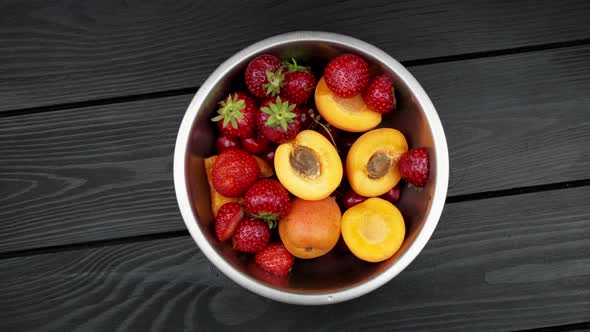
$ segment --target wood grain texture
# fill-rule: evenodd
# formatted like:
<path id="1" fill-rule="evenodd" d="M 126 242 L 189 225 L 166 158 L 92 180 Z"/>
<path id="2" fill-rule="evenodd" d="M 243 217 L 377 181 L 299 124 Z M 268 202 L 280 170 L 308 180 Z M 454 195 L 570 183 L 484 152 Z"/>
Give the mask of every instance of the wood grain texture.
<path id="1" fill-rule="evenodd" d="M 557 7 L 553 1 L 520 1 L 502 2 L 485 0 L 469 1 L 421 1 L 407 0 L 391 2 L 387 0 L 373 1 L 261 1 L 238 5 L 233 1 L 139 1 L 9 0 L 0 3 L 1 18 L 0 23 L 0 110 L 15 109 L 199 86 L 217 65 L 240 49 L 256 41 L 274 34 L 297 30 L 318 30 L 338 32 L 362 39 L 374 44 L 400 60 L 411 60 L 519 47 L 590 38 L 590 2 L 582 0 L 564 0 Z"/>
<path id="2" fill-rule="evenodd" d="M 0 217 L 0 233 L 4 250 L 79 242 L 180 229 L 184 227 L 178 213 L 172 181 L 172 158 L 177 129 L 184 111 L 192 96 L 186 96 L 38 114 L 0 119 L 0 186 L 2 190 Z"/>
<path id="3" fill-rule="evenodd" d="M 0 331 L 221 331 L 428 331 L 501 331 L 577 323 L 587 320 L 590 308 L 590 211 L 587 207 L 590 187 L 586 187 L 453 204 L 446 207 L 439 226 L 425 249 L 406 271 L 381 288 L 359 299 L 330 306 L 306 307 L 281 304 L 259 297 L 242 289 L 215 269 L 198 250 L 191 238 L 183 237 L 76 250 L 3 260 L 0 274 Z"/>
<path id="4" fill-rule="evenodd" d="M 456 62 L 411 68 L 411 72 L 415 75 L 432 99 L 443 124 L 450 149 L 451 178 L 449 191 L 451 195 L 493 190 L 590 178 L 590 136 L 590 46 L 584 46 L 567 49 Z"/>
<path id="5" fill-rule="evenodd" d="M 12 117 L 0 118 L 0 184 L 3 193 L 0 214 L 0 252 L 59 245 L 186 229 L 177 210 L 172 178 L 172 153 L 178 127 L 191 95 Z M 447 135 L 450 151 L 451 175 L 449 195 L 455 195 L 590 178 L 590 94 L 590 46 L 563 50 L 556 50 L 522 55 L 416 67 L 413 71 L 425 85 L 440 113 Z"/>

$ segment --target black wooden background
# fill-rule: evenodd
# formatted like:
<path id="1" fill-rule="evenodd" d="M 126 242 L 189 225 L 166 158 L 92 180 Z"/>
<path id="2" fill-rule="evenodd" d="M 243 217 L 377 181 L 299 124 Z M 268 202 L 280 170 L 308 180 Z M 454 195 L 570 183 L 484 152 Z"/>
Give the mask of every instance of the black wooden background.
<path id="1" fill-rule="evenodd" d="M 539 329 L 543 331 L 582 331 L 590 328 L 590 1 L 414 1 L 255 1 L 239 3 L 227 1 L 0 0 L 0 331 L 394 331 L 450 330 L 485 331 Z M 192 95 L 215 67 L 238 50 L 264 37 L 293 30 L 319 30 L 343 33 L 371 42 L 403 62 L 424 86 L 438 110 L 449 141 L 451 169 L 449 196 L 440 224 L 425 249 L 405 271 L 382 288 L 356 300 L 330 306 L 308 307 L 280 304 L 246 292 L 215 269 L 200 252 L 188 234 L 177 209 L 172 180 L 172 154 L 178 126 Z"/>

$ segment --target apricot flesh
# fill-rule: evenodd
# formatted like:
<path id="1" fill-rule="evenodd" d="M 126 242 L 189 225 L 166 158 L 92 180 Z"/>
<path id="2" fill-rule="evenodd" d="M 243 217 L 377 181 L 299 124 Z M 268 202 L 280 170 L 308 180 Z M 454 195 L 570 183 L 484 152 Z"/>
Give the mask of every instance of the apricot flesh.
<path id="1" fill-rule="evenodd" d="M 404 136 L 400 131 L 390 128 L 380 128 L 369 131 L 358 138 L 351 147 L 347 156 L 346 163 L 346 167 L 347 177 L 352 188 L 357 194 L 367 197 L 373 197 L 382 195 L 389 191 L 400 181 L 401 177 L 397 163 L 399 159 L 408 149 L 408 145 Z"/>
<path id="2" fill-rule="evenodd" d="M 258 165 L 260 170 L 260 174 L 259 177 L 263 178 L 267 178 L 273 176 L 274 174 L 273 168 L 263 159 L 257 156 L 254 156 Z"/>
<path id="3" fill-rule="evenodd" d="M 315 92 L 315 103 L 318 111 L 325 120 L 333 126 L 339 129 L 351 132 L 364 132 L 376 127 L 381 122 L 382 118 L 380 113 L 370 110 L 363 100 L 360 94 L 350 98 L 342 98 L 337 96 L 330 90 L 322 77 L 317 84 Z"/>
<path id="4" fill-rule="evenodd" d="M 403 217 L 400 211 L 391 203 L 383 199 L 374 197 L 350 208 L 343 214 L 341 223 L 342 235 L 344 241 L 352 253 L 360 259 L 370 262 L 380 262 L 389 258 L 395 254 L 402 245 L 405 235 L 405 226 Z"/>
<path id="5" fill-rule="evenodd" d="M 279 221 L 279 234 L 282 242 L 289 252 L 298 258 L 307 259 L 315 258 L 323 255 L 332 250 L 339 240 L 341 232 L 341 213 L 337 204 L 333 198 L 328 197 L 321 200 L 311 201 L 295 198 L 292 202 L 291 209 L 288 215 Z"/>
<path id="6" fill-rule="evenodd" d="M 274 166 L 277 177 L 283 186 L 291 193 L 295 196 L 307 200 L 320 200 L 329 196 L 339 185 L 343 176 L 343 169 L 342 162 L 338 153 L 334 146 L 324 136 L 317 132 L 310 130 L 304 130 L 297 135 L 294 139 L 278 146 L 275 152 Z"/>

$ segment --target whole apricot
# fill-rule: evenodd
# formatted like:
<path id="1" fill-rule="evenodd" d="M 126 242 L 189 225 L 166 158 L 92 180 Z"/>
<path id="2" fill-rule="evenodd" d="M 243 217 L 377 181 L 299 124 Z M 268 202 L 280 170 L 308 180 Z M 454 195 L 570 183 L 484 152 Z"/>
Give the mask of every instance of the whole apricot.
<path id="1" fill-rule="evenodd" d="M 306 259 L 315 258 L 323 255 L 332 250 L 339 240 L 341 231 L 341 213 L 337 204 L 333 198 L 328 197 L 321 200 L 313 201 L 307 201 L 296 197 L 292 202 L 291 209 L 288 215 L 279 221 L 279 234 L 282 241 L 287 250 L 296 257 Z"/>

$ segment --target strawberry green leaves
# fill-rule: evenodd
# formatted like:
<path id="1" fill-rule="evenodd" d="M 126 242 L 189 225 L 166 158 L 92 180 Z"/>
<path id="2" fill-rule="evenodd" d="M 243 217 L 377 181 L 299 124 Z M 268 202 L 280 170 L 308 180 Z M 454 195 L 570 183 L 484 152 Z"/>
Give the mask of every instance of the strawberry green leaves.
<path id="1" fill-rule="evenodd" d="M 287 101 L 282 101 L 280 97 L 277 97 L 275 102 L 268 103 L 268 107 L 263 107 L 259 110 L 269 115 L 269 117 L 266 122 L 265 125 L 272 128 L 275 128 L 280 125 L 282 129 L 286 131 L 288 128 L 288 124 L 294 122 L 294 120 L 297 116 L 293 111 L 297 105 L 291 104 Z"/>

